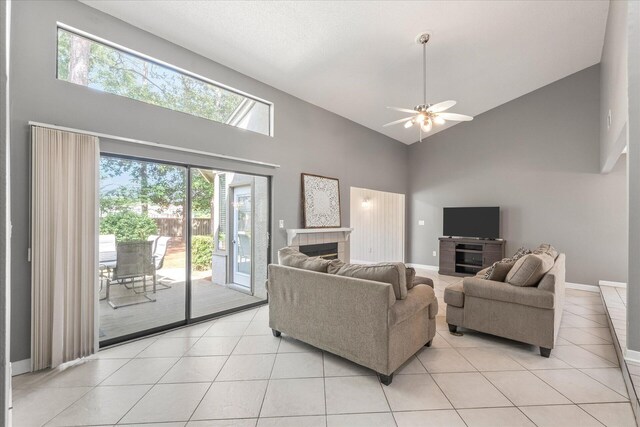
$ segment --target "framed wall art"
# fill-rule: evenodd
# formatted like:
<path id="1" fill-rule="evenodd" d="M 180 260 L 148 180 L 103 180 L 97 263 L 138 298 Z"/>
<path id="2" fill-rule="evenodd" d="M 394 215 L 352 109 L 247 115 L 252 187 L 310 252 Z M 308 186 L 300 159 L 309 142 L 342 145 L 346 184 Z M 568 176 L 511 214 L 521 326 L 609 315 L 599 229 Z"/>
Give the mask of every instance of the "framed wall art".
<path id="1" fill-rule="evenodd" d="M 304 173 L 301 175 L 302 181 L 302 200 L 303 206 L 304 228 L 337 228 L 341 226 L 340 195 L 338 179 Z"/>

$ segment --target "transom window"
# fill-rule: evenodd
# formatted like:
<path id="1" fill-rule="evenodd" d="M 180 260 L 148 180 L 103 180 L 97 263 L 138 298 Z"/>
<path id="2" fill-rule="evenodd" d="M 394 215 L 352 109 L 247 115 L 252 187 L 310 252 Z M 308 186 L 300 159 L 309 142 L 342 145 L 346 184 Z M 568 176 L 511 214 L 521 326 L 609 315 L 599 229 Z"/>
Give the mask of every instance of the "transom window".
<path id="1" fill-rule="evenodd" d="M 272 104 L 268 102 L 225 86 L 189 72 L 147 57 L 143 55 L 70 29 L 58 26 L 57 69 L 57 78 L 62 80 L 158 106 L 267 135 L 272 135 Z"/>

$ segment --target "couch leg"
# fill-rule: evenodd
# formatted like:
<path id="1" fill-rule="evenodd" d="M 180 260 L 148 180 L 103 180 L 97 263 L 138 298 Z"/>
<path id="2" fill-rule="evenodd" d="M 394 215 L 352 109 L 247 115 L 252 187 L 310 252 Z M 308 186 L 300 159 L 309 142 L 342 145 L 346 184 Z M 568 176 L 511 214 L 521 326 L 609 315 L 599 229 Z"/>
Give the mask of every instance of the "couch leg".
<path id="1" fill-rule="evenodd" d="M 281 336 L 281 332 L 277 330 L 273 329 L 272 328 L 272 333 L 274 337 L 279 337 Z"/>
<path id="2" fill-rule="evenodd" d="M 549 358 L 551 353 L 551 349 L 549 348 L 540 347 L 540 353 L 542 357 Z"/>
<path id="3" fill-rule="evenodd" d="M 386 386 L 390 385 L 393 379 L 393 373 L 392 373 L 389 375 L 379 374 L 379 376 L 380 382 Z"/>
<path id="4" fill-rule="evenodd" d="M 457 326 L 452 324 L 448 324 L 449 331 L 452 333 L 456 333 L 457 329 Z"/>
<path id="5" fill-rule="evenodd" d="M 432 343 L 433 339 L 429 341 L 424 345 L 427 347 L 431 347 L 432 345 Z"/>

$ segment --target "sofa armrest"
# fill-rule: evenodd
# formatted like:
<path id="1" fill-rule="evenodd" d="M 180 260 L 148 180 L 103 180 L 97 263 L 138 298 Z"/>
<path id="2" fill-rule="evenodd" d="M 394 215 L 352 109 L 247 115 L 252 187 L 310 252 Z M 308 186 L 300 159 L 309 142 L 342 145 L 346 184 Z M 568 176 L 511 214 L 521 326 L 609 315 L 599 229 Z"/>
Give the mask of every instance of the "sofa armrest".
<path id="1" fill-rule="evenodd" d="M 546 290 L 539 289 L 535 287 L 519 287 L 511 285 L 507 283 L 482 279 L 475 277 L 467 277 L 463 279 L 463 285 L 465 297 L 474 297 L 505 302 L 546 309 L 553 309 L 555 301 L 554 294 Z"/>
<path id="2" fill-rule="evenodd" d="M 429 309 L 429 318 L 434 319 L 438 311 L 438 306 L 434 291 L 428 284 L 418 284 L 408 291 L 407 298 L 403 300 L 399 300 L 389 308 L 388 322 L 389 326 L 396 325 L 413 316 L 418 312 L 425 309 Z"/>

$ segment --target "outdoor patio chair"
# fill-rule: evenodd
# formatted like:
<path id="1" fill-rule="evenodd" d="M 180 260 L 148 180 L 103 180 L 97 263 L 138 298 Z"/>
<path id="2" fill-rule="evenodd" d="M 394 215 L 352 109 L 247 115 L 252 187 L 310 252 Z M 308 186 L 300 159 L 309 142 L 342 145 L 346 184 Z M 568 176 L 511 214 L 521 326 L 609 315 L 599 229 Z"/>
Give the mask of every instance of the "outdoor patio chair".
<path id="1" fill-rule="evenodd" d="M 109 304 L 115 309 L 121 307 L 143 303 L 156 301 L 155 297 L 151 298 L 148 294 L 151 292 L 156 294 L 156 271 L 152 254 L 152 241 L 133 241 L 131 242 L 121 242 L 116 245 L 117 252 L 116 263 L 107 281 L 106 298 Z M 123 304 L 118 304 L 111 300 L 110 295 L 110 288 L 114 285 L 123 285 L 129 280 L 132 284 L 141 279 L 144 284 L 140 287 L 144 290 L 137 293 L 143 296 L 146 300 Z M 152 291 L 147 291 L 147 276 L 152 276 Z"/>
<path id="2" fill-rule="evenodd" d="M 153 254 L 154 264 L 156 271 L 162 269 L 169 242 L 171 239 L 171 237 L 165 236 L 159 236 L 156 241 L 154 246 L 154 250 Z M 158 285 L 159 290 L 170 289 L 172 286 L 162 282 L 158 282 L 157 287 Z"/>
<path id="3" fill-rule="evenodd" d="M 99 235 L 99 274 L 100 278 L 99 283 L 99 293 L 101 293 L 104 285 L 104 282 L 108 280 L 110 275 L 111 270 L 116 266 L 116 236 L 112 234 L 108 235 Z M 99 300 L 103 300 L 107 298 L 105 297 Z"/>
<path id="4" fill-rule="evenodd" d="M 151 241 L 153 242 L 152 247 L 152 253 L 155 253 L 157 241 L 159 237 L 158 235 L 150 235 L 147 239 L 147 241 Z"/>
<path id="5" fill-rule="evenodd" d="M 171 239 L 171 237 L 163 236 L 159 236 L 151 235 L 146 241 L 152 242 L 153 254 L 153 263 L 156 271 L 162 268 L 168 245 L 168 243 Z M 157 279 L 156 284 L 156 290 L 162 290 L 169 289 L 173 287 Z M 141 290 L 142 286 L 135 286 L 132 282 L 130 286 L 126 286 L 127 288 L 132 290 L 137 293 L 143 293 L 146 291 Z"/>
<path id="6" fill-rule="evenodd" d="M 156 270 L 162 269 L 164 260 L 167 250 L 169 241 L 171 240 L 171 237 L 165 236 L 161 236 L 157 238 L 155 245 L 153 253 L 155 266 Z"/>
<path id="7" fill-rule="evenodd" d="M 107 235 L 99 235 L 99 264 L 104 265 L 111 268 L 115 267 L 116 259 L 116 236 L 112 234 Z"/>

